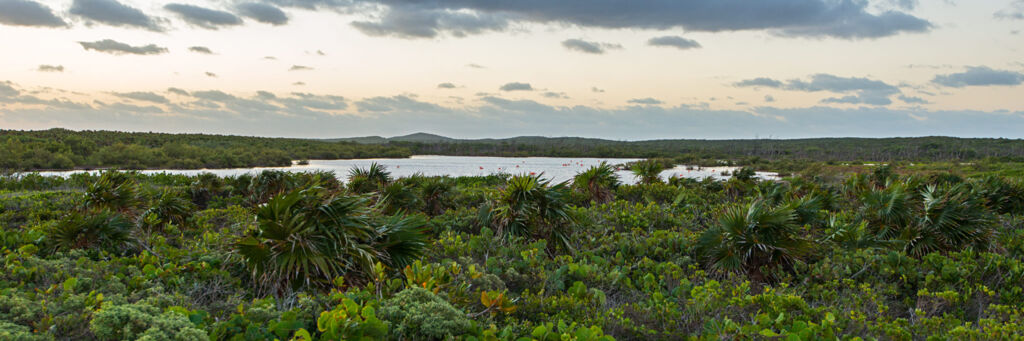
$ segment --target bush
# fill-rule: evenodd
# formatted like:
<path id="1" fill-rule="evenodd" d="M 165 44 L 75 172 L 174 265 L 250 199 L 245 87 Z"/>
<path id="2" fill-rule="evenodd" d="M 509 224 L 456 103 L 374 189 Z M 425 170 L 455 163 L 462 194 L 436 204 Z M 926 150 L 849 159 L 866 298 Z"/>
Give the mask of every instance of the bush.
<path id="1" fill-rule="evenodd" d="M 409 288 L 398 293 L 394 297 L 383 302 L 379 313 L 380 317 L 392 323 L 392 337 L 417 340 L 439 340 L 459 336 L 471 332 L 472 324 L 463 312 L 432 292 L 421 288 Z"/>

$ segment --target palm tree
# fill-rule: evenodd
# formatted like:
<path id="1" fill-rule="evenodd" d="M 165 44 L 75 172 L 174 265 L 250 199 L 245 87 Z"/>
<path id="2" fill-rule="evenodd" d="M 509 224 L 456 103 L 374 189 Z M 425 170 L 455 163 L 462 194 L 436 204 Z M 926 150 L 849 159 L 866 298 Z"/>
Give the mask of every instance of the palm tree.
<path id="1" fill-rule="evenodd" d="M 294 191 L 271 198 L 257 213 L 257 228 L 237 243 L 236 251 L 246 263 L 259 290 L 276 294 L 282 294 L 301 287 L 323 288 L 329 285 L 336 277 L 345 276 L 349 283 L 359 283 L 364 275 L 371 272 L 372 265 L 379 261 L 392 266 L 401 266 L 418 257 L 425 246 L 425 236 L 422 229 L 426 222 L 424 218 L 393 216 L 380 220 L 374 217 L 368 205 L 369 199 L 363 196 L 343 196 L 331 194 L 319 187 Z"/>
<path id="2" fill-rule="evenodd" d="M 188 193 L 191 198 L 192 203 L 200 209 L 207 209 L 210 200 L 215 196 L 221 195 L 225 189 L 225 184 L 223 180 L 215 174 L 205 172 L 196 176 L 196 178 L 189 186 Z"/>
<path id="3" fill-rule="evenodd" d="M 921 191 L 922 200 L 919 216 L 913 224 L 902 230 L 899 238 L 906 243 L 904 248 L 907 253 L 918 256 L 935 251 L 950 251 L 973 247 L 986 249 L 994 231 L 994 217 L 986 205 L 987 201 L 980 193 L 963 183 L 954 185 L 940 186 L 931 185 Z"/>
<path id="4" fill-rule="evenodd" d="M 353 167 L 349 172 L 349 189 L 356 193 L 366 193 L 373 192 L 378 190 L 392 181 L 391 174 L 387 171 L 385 166 L 372 162 L 368 168 Z"/>
<path id="5" fill-rule="evenodd" d="M 664 166 L 659 161 L 648 159 L 640 161 L 634 163 L 631 169 L 632 171 L 642 184 L 650 184 L 662 182 L 660 174 L 664 169 Z"/>
<path id="6" fill-rule="evenodd" d="M 89 185 L 86 191 L 85 207 L 88 209 L 103 209 L 120 212 L 127 212 L 131 211 L 137 202 L 137 193 L 136 186 L 131 177 L 126 173 L 115 171 L 104 171 L 99 179 Z"/>
<path id="7" fill-rule="evenodd" d="M 555 245 L 571 251 L 571 246 L 569 240 L 570 228 L 576 221 L 569 215 L 565 196 L 568 188 L 565 182 L 552 185 L 550 180 L 543 179 L 541 175 L 517 175 L 509 179 L 505 186 L 498 190 L 492 200 L 481 209 L 481 221 L 488 222 L 497 229 L 497 234 L 503 238 L 526 236 L 551 240 Z"/>
<path id="8" fill-rule="evenodd" d="M 295 187 L 293 176 L 287 172 L 276 170 L 264 170 L 254 177 L 252 177 L 248 187 L 249 199 L 251 203 L 256 204 L 265 202 L 272 197 L 286 192 Z"/>
<path id="9" fill-rule="evenodd" d="M 415 191 L 415 184 L 408 181 L 395 181 L 380 187 L 378 203 L 383 207 L 383 211 L 387 214 L 393 214 L 399 212 L 408 212 L 415 211 L 419 206 L 420 200 Z"/>
<path id="10" fill-rule="evenodd" d="M 55 250 L 87 249 L 85 250 L 98 249 L 119 254 L 123 254 L 130 249 L 133 241 L 131 235 L 132 224 L 120 214 L 111 211 L 103 210 L 89 213 L 72 213 L 64 218 L 54 227 L 46 231 L 47 240 L 51 242 Z"/>
<path id="11" fill-rule="evenodd" d="M 573 187 L 585 194 L 593 201 L 599 204 L 606 203 L 612 201 L 614 197 L 614 189 L 618 187 L 620 183 L 614 169 L 603 160 L 598 166 L 592 166 L 587 170 L 576 175 L 573 182 Z"/>
<path id="12" fill-rule="evenodd" d="M 767 280 L 762 270 L 792 263 L 802 258 L 810 249 L 811 244 L 800 235 L 800 229 L 793 208 L 786 206 L 772 207 L 762 200 L 757 200 L 749 204 L 729 208 L 720 217 L 717 225 L 706 230 L 698 240 L 697 249 L 699 253 L 713 268 L 726 271 L 743 271 L 753 280 L 762 282 Z"/>
<path id="13" fill-rule="evenodd" d="M 192 211 L 192 203 L 188 200 L 169 189 L 165 189 L 149 208 L 139 215 L 139 219 L 150 225 L 168 223 L 173 223 L 179 225 L 183 224 Z"/>
<path id="14" fill-rule="evenodd" d="M 914 215 L 913 208 L 915 204 L 911 191 L 903 183 L 895 183 L 883 189 L 867 189 L 860 197 L 861 206 L 859 212 L 860 219 L 867 221 L 870 229 L 877 237 L 885 239 L 891 239 L 895 237 L 898 231 L 909 225 Z"/>
<path id="15" fill-rule="evenodd" d="M 427 178 L 421 182 L 419 188 L 420 196 L 423 203 L 425 212 L 429 215 L 434 216 L 444 213 L 446 209 L 446 203 L 452 192 L 454 186 L 450 180 L 446 177 L 438 178 Z"/>

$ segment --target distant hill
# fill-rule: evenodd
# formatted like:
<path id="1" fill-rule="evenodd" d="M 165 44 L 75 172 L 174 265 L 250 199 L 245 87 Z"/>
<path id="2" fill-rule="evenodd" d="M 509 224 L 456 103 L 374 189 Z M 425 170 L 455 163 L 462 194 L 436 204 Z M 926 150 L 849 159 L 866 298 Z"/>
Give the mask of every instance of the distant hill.
<path id="1" fill-rule="evenodd" d="M 459 141 L 451 138 L 433 134 L 423 133 L 416 133 L 407 135 L 387 138 L 379 136 L 369 136 L 359 137 L 341 138 L 325 139 L 322 141 L 335 142 L 354 142 L 364 144 L 382 144 L 390 142 L 402 142 L 425 143 L 441 143 Z"/>

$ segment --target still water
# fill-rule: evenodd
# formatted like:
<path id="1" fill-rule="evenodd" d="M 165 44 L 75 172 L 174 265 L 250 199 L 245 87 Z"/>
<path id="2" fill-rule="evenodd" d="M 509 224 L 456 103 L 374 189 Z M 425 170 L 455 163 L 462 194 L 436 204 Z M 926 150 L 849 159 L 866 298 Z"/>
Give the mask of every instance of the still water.
<path id="1" fill-rule="evenodd" d="M 547 178 L 557 182 L 571 180 L 576 174 L 604 161 L 616 166 L 640 159 L 636 159 L 524 157 L 520 158 L 498 157 L 474 157 L 422 155 L 404 159 L 311 160 L 308 165 L 297 165 L 290 167 L 273 167 L 189 170 L 144 170 L 139 172 L 148 174 L 163 173 L 193 175 L 206 172 L 222 176 L 230 176 L 248 173 L 257 173 L 263 170 L 281 170 L 297 172 L 316 171 L 333 171 L 342 179 L 347 178 L 348 172 L 354 167 L 367 167 L 373 162 L 386 166 L 394 177 L 401 177 L 418 174 L 429 176 L 476 176 L 500 173 L 517 174 L 542 174 Z M 708 177 L 719 179 L 728 178 L 721 173 L 734 171 L 738 167 L 706 167 L 702 168 L 680 166 L 662 172 L 662 177 L 666 179 L 670 177 L 685 177 L 697 179 Z M 616 172 L 624 183 L 635 183 L 636 179 L 628 169 L 624 168 Z M 66 175 L 88 171 L 61 171 L 59 172 L 40 172 L 41 175 Z M 757 176 L 764 179 L 777 179 L 776 173 L 758 172 Z"/>

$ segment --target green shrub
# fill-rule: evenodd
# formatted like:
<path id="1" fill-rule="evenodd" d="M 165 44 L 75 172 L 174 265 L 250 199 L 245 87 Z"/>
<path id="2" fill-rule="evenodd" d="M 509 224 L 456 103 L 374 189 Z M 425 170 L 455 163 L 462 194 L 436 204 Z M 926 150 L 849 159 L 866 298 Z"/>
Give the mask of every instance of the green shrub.
<path id="1" fill-rule="evenodd" d="M 418 340 L 440 340 L 463 335 L 471 332 L 472 324 L 463 312 L 432 292 L 421 288 L 409 288 L 398 293 L 392 298 L 382 302 L 379 314 L 381 318 L 390 322 L 393 327 L 391 333 L 392 337 Z"/>

